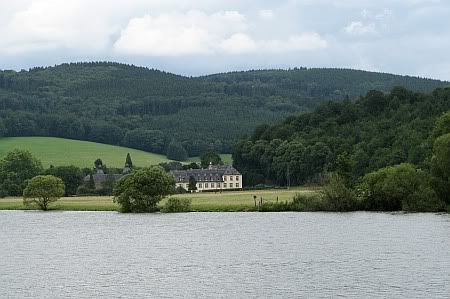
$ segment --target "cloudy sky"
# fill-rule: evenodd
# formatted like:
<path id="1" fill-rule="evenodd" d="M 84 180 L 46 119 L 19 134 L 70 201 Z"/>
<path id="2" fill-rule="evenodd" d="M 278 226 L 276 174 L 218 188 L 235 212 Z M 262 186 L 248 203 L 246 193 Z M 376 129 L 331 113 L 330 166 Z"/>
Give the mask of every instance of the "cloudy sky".
<path id="1" fill-rule="evenodd" d="M 234 70 L 269 68 L 310 67 L 342 67 L 405 74 L 450 80 L 450 0 L 444 0 L 216 0 L 0 0 L 0 69 L 26 69 L 33 66 L 50 65 L 73 61 L 110 60 L 152 67 L 181 74 L 195 75 Z"/>

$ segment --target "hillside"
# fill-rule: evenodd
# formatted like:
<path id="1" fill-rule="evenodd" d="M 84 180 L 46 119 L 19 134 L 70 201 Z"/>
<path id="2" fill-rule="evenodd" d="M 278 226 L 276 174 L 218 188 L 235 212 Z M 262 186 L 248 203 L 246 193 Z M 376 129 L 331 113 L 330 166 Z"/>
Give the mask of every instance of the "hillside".
<path id="1" fill-rule="evenodd" d="M 242 139 L 237 146 L 233 158 L 235 166 L 240 169 L 246 179 L 244 184 L 251 185 L 268 182 L 285 185 L 289 179 L 292 185 L 318 181 L 324 172 L 343 168 L 347 175 L 356 180 L 363 175 L 383 167 L 408 162 L 428 169 L 432 152 L 432 141 L 430 137 L 436 120 L 443 113 L 450 110 L 450 88 L 438 89 L 431 93 L 415 93 L 402 88 L 395 88 L 389 95 L 378 91 L 372 91 L 355 102 L 346 101 L 324 103 L 313 112 L 287 118 L 284 122 L 274 126 L 267 125 L 258 127 L 249 138 Z"/>
<path id="2" fill-rule="evenodd" d="M 42 162 L 44 167 L 74 165 L 82 168 L 85 167 L 92 168 L 95 160 L 100 157 L 108 167 L 123 167 L 127 153 L 130 153 L 134 165 L 139 166 L 147 166 L 169 161 L 164 156 L 145 152 L 128 148 L 90 142 L 48 137 L 19 137 L 15 138 L 0 138 L 0 158 L 4 157 L 6 153 L 14 149 L 28 150 L 37 158 Z"/>
<path id="3" fill-rule="evenodd" d="M 222 153 L 230 153 L 234 144 L 245 134 L 250 134 L 260 123 L 275 124 L 290 115 L 311 111 L 321 103 L 328 100 L 338 101 L 348 98 L 352 100 L 372 89 L 388 92 L 395 86 L 404 86 L 414 91 L 429 92 L 439 87 L 447 86 L 448 82 L 387 74 L 341 69 L 315 69 L 269 70 L 225 73 L 195 78 L 181 76 L 146 68 L 106 62 L 65 64 L 53 67 L 33 69 L 19 72 L 0 71 L 0 136 L 16 137 L 23 136 L 48 136 L 91 141 L 115 145 L 120 145 L 165 155 L 167 146 L 172 141 L 181 144 L 190 156 L 197 156 L 208 148 L 213 148 Z"/>

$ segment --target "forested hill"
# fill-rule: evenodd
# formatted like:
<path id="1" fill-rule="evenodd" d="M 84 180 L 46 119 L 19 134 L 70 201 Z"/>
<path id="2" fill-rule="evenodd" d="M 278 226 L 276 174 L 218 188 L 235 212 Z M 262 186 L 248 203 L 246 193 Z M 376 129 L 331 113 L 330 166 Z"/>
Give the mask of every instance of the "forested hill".
<path id="1" fill-rule="evenodd" d="M 70 138 L 131 147 L 157 153 L 165 153 L 170 143 L 177 153 L 185 151 L 190 155 L 196 155 L 211 147 L 221 152 L 228 152 L 241 136 L 252 132 L 255 127 L 263 123 L 273 124 L 290 115 L 312 110 L 325 100 L 353 99 L 372 89 L 387 91 L 398 85 L 405 86 L 413 90 L 427 92 L 449 84 L 441 81 L 351 70 L 329 69 L 306 69 L 253 71 L 227 73 L 194 78 L 181 76 L 146 68 L 106 62 L 93 63 L 74 63 L 45 68 L 34 68 L 27 71 L 0 71 L 0 136 L 46 136 Z"/>
<path id="2" fill-rule="evenodd" d="M 394 88 L 388 95 L 375 90 L 353 102 L 346 100 L 339 102 L 329 102 L 321 104 L 314 112 L 288 117 L 284 122 L 274 126 L 264 125 L 257 128 L 250 137 L 240 141 L 233 156 L 235 166 L 243 172 L 246 185 L 265 183 L 286 184 L 289 178 L 291 184 L 295 185 L 318 181 L 323 173 L 335 171 L 343 168 L 355 180 L 363 175 L 386 166 L 394 165 L 406 162 L 418 165 L 426 169 L 431 158 L 433 141 L 431 135 L 437 118 L 450 109 L 450 88 L 437 89 L 431 93 L 417 93 L 401 88 Z"/>

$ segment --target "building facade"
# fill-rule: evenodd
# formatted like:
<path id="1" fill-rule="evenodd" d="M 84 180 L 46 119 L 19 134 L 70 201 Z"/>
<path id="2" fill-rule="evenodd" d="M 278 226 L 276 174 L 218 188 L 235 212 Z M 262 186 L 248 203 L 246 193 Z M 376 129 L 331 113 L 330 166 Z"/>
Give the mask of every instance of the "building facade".
<path id="1" fill-rule="evenodd" d="M 196 192 L 209 191 L 232 190 L 237 190 L 242 189 L 242 176 L 236 169 L 231 166 L 215 166 L 211 165 L 206 169 L 175 170 L 170 172 L 175 179 L 177 188 L 181 187 L 189 191 L 189 181 L 192 176 L 195 180 L 197 189 Z"/>

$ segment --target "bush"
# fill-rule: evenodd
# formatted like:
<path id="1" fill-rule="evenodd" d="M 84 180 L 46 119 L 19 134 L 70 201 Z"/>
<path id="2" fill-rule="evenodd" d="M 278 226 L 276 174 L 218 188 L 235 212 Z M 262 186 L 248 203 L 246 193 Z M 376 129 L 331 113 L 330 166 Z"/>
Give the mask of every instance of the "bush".
<path id="1" fill-rule="evenodd" d="M 161 210 L 161 212 L 168 213 L 176 213 L 187 212 L 191 211 L 191 199 L 185 198 L 176 198 L 170 197 L 167 201 Z"/>
<path id="2" fill-rule="evenodd" d="M 322 188 L 321 195 L 325 210 L 332 211 L 341 212 L 358 210 L 360 207 L 358 200 L 356 198 L 355 193 L 351 189 L 346 186 L 346 180 L 341 176 L 335 173 L 334 173 L 329 176 L 327 184 Z"/>
<path id="3" fill-rule="evenodd" d="M 322 211 L 326 210 L 323 202 L 321 197 L 320 196 L 312 195 L 308 195 L 296 194 L 291 203 L 292 210 L 295 211 L 311 212 L 316 211 Z"/>
<path id="4" fill-rule="evenodd" d="M 264 203 L 259 207 L 258 211 L 263 212 L 278 212 L 293 211 L 302 212 L 321 211 L 325 210 L 322 200 L 319 196 L 311 195 L 296 194 L 292 201 L 268 202 Z"/>
<path id="5" fill-rule="evenodd" d="M 443 208 L 443 202 L 439 200 L 437 194 L 432 188 L 432 178 L 430 174 L 419 169 L 416 169 L 414 165 L 404 163 L 399 165 L 387 167 L 375 171 L 364 176 L 362 184 L 360 186 L 360 197 L 363 203 L 364 208 L 368 210 L 383 211 L 399 211 L 397 210 L 426 212 L 441 211 Z"/>

